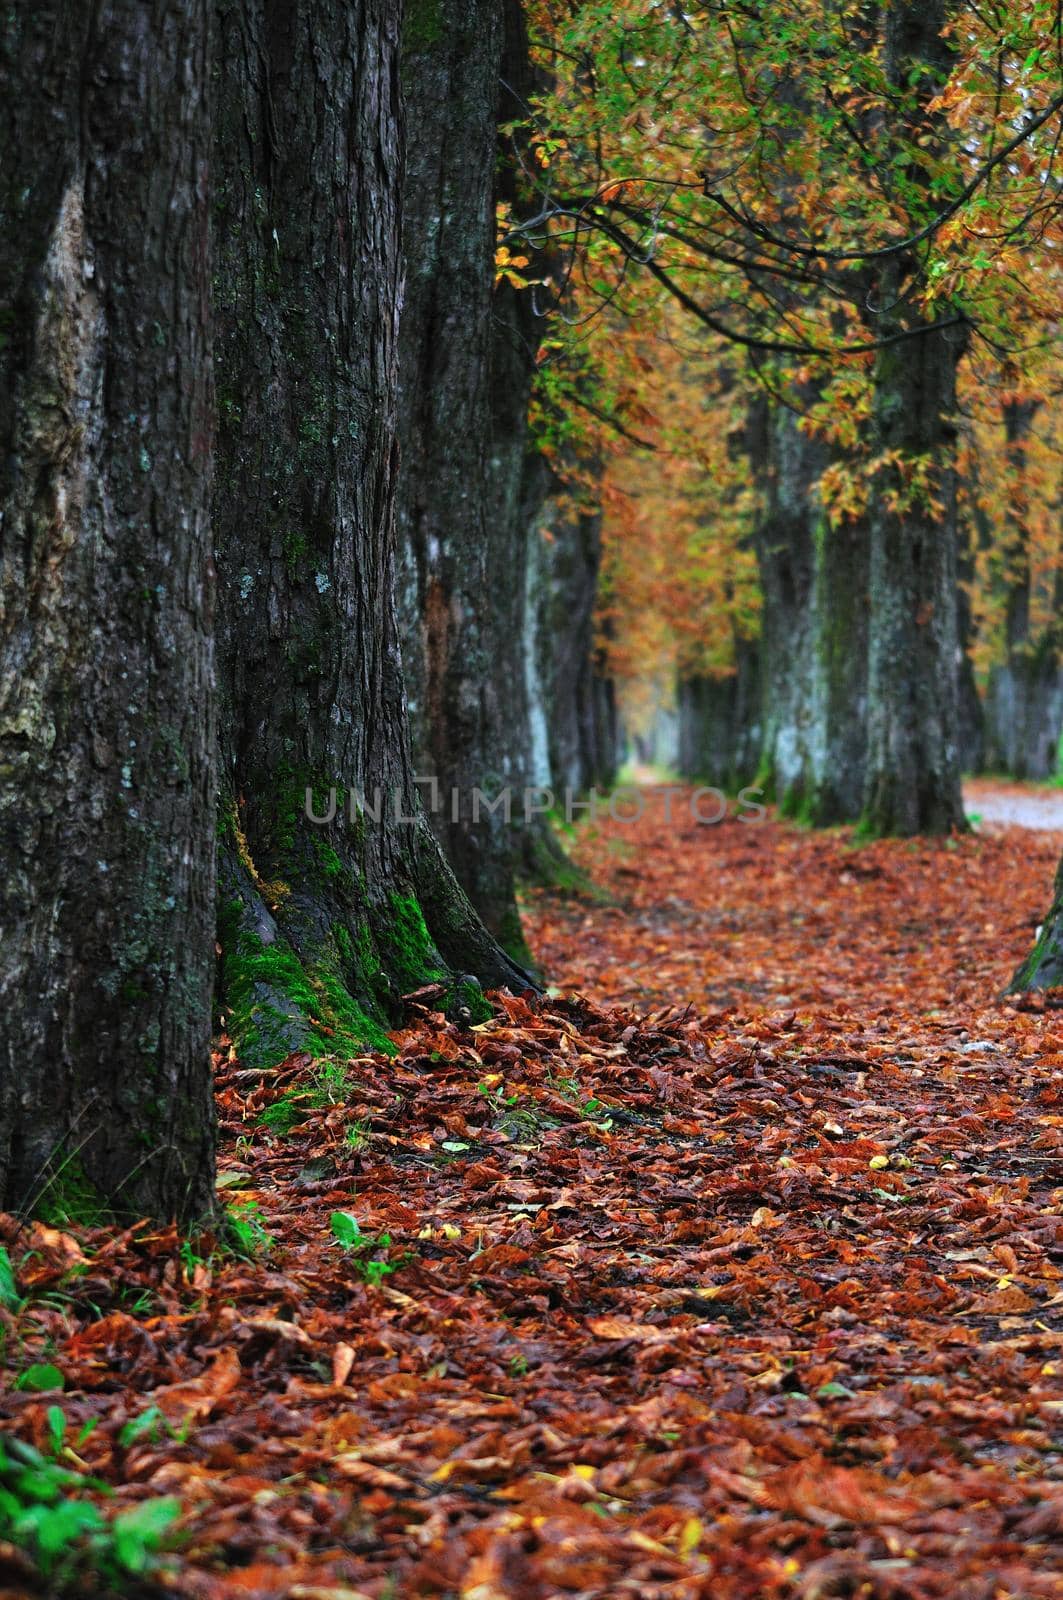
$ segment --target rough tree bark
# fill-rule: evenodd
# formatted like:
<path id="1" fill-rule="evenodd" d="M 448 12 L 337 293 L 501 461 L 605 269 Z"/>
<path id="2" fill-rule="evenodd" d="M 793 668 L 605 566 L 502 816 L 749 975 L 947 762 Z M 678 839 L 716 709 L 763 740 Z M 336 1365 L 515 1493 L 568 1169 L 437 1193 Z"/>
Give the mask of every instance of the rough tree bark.
<path id="1" fill-rule="evenodd" d="M 751 428 L 751 461 L 766 479 L 767 514 L 755 533 L 763 600 L 761 647 L 763 663 L 763 735 L 761 775 L 783 811 L 817 827 L 858 817 L 866 771 L 866 718 L 868 579 L 867 529 L 861 522 L 831 526 L 819 498 L 818 481 L 833 457 L 829 446 L 803 432 L 792 410 L 763 405 L 762 437 Z"/>
<path id="2" fill-rule="evenodd" d="M 1012 993 L 1063 987 L 1063 860 L 1056 873 L 1052 902 L 1031 952 L 1013 976 L 1007 991 Z"/>
<path id="3" fill-rule="evenodd" d="M 290 5 L 253 0 L 220 7 L 220 59 L 226 63 L 216 141 L 219 440 L 216 506 L 225 723 L 223 781 L 232 804 L 223 821 L 222 991 L 228 1021 L 244 1058 L 270 1064 L 296 1048 L 342 1053 L 385 1041 L 379 1024 L 394 1019 L 396 996 L 428 981 L 471 976 L 482 984 L 525 986 L 529 977 L 498 948 L 460 892 L 415 799 L 394 613 L 395 389 L 398 351 L 400 142 L 397 13 L 387 0 L 300 0 Z M 336 786 L 336 815 L 325 827 L 308 820 L 304 800 L 309 788 L 317 816 L 329 816 L 331 787 Z M 346 799 L 351 789 L 366 799 L 352 817 Z"/>
<path id="4" fill-rule="evenodd" d="M 879 340 L 905 332 L 918 335 L 881 346 L 875 357 L 872 425 L 874 453 L 889 459 L 876 476 L 872 494 L 868 708 L 868 763 L 862 821 L 871 834 L 941 833 L 966 827 L 960 787 L 959 734 L 955 427 L 956 372 L 964 347 L 962 328 L 933 329 L 905 286 L 914 263 L 901 252 L 881 262 L 873 300 L 880 310 L 872 325 Z M 885 9 L 885 67 L 888 81 L 904 94 L 916 90 L 918 109 L 906 115 L 905 136 L 926 142 L 935 138 L 935 115 L 924 109 L 947 77 L 954 48 L 942 34 L 947 18 L 946 0 L 896 0 Z"/>
<path id="5" fill-rule="evenodd" d="M 209 28 L 206 0 L 41 1 L 9 15 L 0 45 L 2 144 L 0 266 L 0 837 L 0 1208 L 25 1209 L 64 1191 L 96 1196 L 118 1213 L 202 1219 L 213 1207 L 213 1120 L 209 1052 L 214 873 L 215 786 L 208 498 L 212 446 L 208 289 Z"/>
<path id="6" fill-rule="evenodd" d="M 982 770 L 985 758 L 985 714 L 982 699 L 978 690 L 971 654 L 971 647 L 976 633 L 971 596 L 975 567 L 973 540 L 975 535 L 974 516 L 957 520 L 957 622 L 960 652 L 958 692 L 958 719 L 959 759 L 962 772 L 978 773 Z"/>
<path id="7" fill-rule="evenodd" d="M 425 0 L 406 17 L 403 45 L 403 89 L 408 131 L 404 191 L 405 294 L 400 334 L 400 478 L 398 495 L 400 620 L 415 755 L 420 772 L 436 779 L 442 795 L 433 821 L 449 861 L 486 923 L 512 948 L 523 948 L 514 895 L 511 826 L 502 809 L 472 808 L 475 788 L 491 798 L 508 788 L 522 805 L 523 752 L 513 749 L 507 732 L 511 717 L 520 725 L 525 693 L 519 650 L 524 599 L 522 566 L 511 559 L 512 508 L 495 503 L 496 478 L 515 441 L 497 435 L 490 375 L 495 226 L 495 169 L 504 20 L 498 0 Z M 516 444 L 518 479 L 523 448 L 523 415 Z"/>
<path id="8" fill-rule="evenodd" d="M 1027 467 L 1028 441 L 1038 402 L 1012 399 L 1004 407 L 1005 444 L 1008 473 L 1008 506 L 1001 541 L 1004 565 L 1004 659 L 990 673 L 985 705 L 986 761 L 988 767 L 1021 779 L 1046 778 L 1056 771 L 1060 731 L 1063 720 L 1063 683 L 1058 656 L 1058 627 L 1056 620 L 1037 637 L 1031 623 L 1032 584 Z"/>
<path id="9" fill-rule="evenodd" d="M 532 528 L 528 565 L 528 654 L 532 667 L 529 692 L 533 718 L 533 749 L 536 753 L 534 782 L 553 787 L 557 794 L 581 795 L 592 789 L 608 790 L 616 780 L 618 739 L 615 690 L 607 669 L 605 648 L 596 638 L 595 614 L 601 558 L 601 509 L 570 491 L 542 457 L 536 457 L 531 470 L 542 480 L 534 495 L 541 508 Z"/>
<path id="10" fill-rule="evenodd" d="M 530 69 L 520 7 L 512 0 L 424 0 L 406 17 L 402 76 L 408 129 L 404 198 L 406 289 L 400 333 L 399 617 L 417 770 L 439 784 L 439 804 L 433 822 L 449 862 L 486 924 L 517 960 L 528 959 L 515 898 L 516 876 L 563 860 L 544 821 L 524 801 L 536 781 L 527 648 L 529 543 L 536 514 L 534 471 L 529 471 L 528 408 L 539 333 L 531 292 L 495 277 L 495 200 L 516 200 L 511 145 L 499 140 L 498 127 L 523 116 Z M 512 803 L 495 808 L 474 796 L 477 789 L 491 802 L 508 789 Z"/>
<path id="11" fill-rule="evenodd" d="M 752 408 L 749 431 L 751 467 L 765 479 L 767 511 L 755 528 L 754 538 L 762 596 L 761 643 L 763 662 L 763 742 L 760 775 L 787 815 L 799 812 L 804 796 L 803 778 L 806 772 L 809 681 L 807 666 L 812 651 L 813 516 L 814 487 L 826 460 L 825 452 L 808 450 L 791 417 L 761 399 Z"/>

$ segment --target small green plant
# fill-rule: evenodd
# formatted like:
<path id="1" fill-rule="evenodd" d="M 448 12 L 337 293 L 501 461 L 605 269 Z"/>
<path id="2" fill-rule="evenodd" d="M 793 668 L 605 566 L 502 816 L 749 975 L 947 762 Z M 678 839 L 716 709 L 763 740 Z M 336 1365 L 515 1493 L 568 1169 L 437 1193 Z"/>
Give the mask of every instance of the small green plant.
<path id="1" fill-rule="evenodd" d="M 264 1216 L 257 1202 L 251 1201 L 227 1208 L 228 1230 L 232 1238 L 234 1249 L 240 1254 L 252 1259 L 269 1251 L 275 1242 L 274 1236 L 266 1229 Z"/>
<path id="2" fill-rule="evenodd" d="M 512 1107 L 518 1103 L 519 1095 L 515 1094 L 505 1096 L 502 1085 L 493 1086 L 486 1082 L 477 1083 L 477 1092 L 486 1097 L 496 1107 Z"/>
<path id="3" fill-rule="evenodd" d="M 84 1592 L 84 1580 L 95 1572 L 113 1588 L 151 1569 L 181 1509 L 178 1501 L 171 1497 L 149 1500 L 107 1519 L 87 1492 L 105 1496 L 111 1492 L 103 1482 L 62 1466 L 19 1439 L 0 1440 L 0 1537 L 26 1552 L 48 1582 L 51 1591 Z M 52 1441 L 65 1435 L 65 1418 L 48 1416 Z"/>
<path id="4" fill-rule="evenodd" d="M 125 1423 L 119 1432 L 119 1443 L 124 1449 L 139 1441 L 154 1443 L 170 1434 L 169 1424 L 158 1406 L 150 1406 L 138 1416 Z"/>
<path id="5" fill-rule="evenodd" d="M 186 1279 L 191 1281 L 197 1268 L 209 1265 L 205 1258 L 197 1252 L 191 1240 L 186 1237 L 181 1240 L 179 1248 L 179 1256 Z"/>
<path id="6" fill-rule="evenodd" d="M 138 1442 L 153 1444 L 168 1440 L 181 1444 L 187 1442 L 194 1421 L 190 1414 L 178 1428 L 172 1425 L 158 1406 L 153 1405 L 124 1424 L 118 1435 L 120 1445 L 125 1449 Z"/>
<path id="7" fill-rule="evenodd" d="M 85 1422 L 75 1435 L 72 1442 L 67 1442 L 68 1421 L 61 1407 L 56 1404 L 47 1408 L 46 1417 L 51 1458 L 55 1460 L 65 1454 L 76 1462 L 78 1461 L 77 1453 L 98 1426 L 100 1419 L 96 1417 L 91 1418 Z"/>
<path id="8" fill-rule="evenodd" d="M 327 1109 L 332 1106 L 346 1103 L 352 1091 L 350 1074 L 340 1062 L 320 1062 L 305 1087 L 290 1089 L 262 1112 L 259 1121 L 272 1131 L 281 1135 L 287 1135 L 303 1122 L 310 1111 Z"/>
<path id="9" fill-rule="evenodd" d="M 178 1252 L 186 1284 L 194 1285 L 197 1271 L 201 1269 L 214 1270 L 229 1252 L 247 1259 L 255 1259 L 269 1252 L 275 1242 L 273 1234 L 268 1230 L 264 1214 L 256 1201 L 249 1201 L 228 1206 L 219 1235 L 209 1255 L 203 1255 L 197 1247 L 202 1238 L 183 1237 L 180 1241 Z"/>
<path id="10" fill-rule="evenodd" d="M 20 1309 L 23 1302 L 18 1290 L 13 1267 L 8 1250 L 0 1245 L 0 1307 L 10 1311 L 16 1311 Z"/>
<path id="11" fill-rule="evenodd" d="M 326 1061 L 319 1064 L 314 1075 L 314 1085 L 316 1092 L 320 1094 L 328 1104 L 344 1103 L 350 1094 L 351 1080 L 348 1069 L 339 1062 Z"/>
<path id="12" fill-rule="evenodd" d="M 580 1103 L 582 1095 L 581 1089 L 577 1079 L 573 1076 L 553 1076 L 547 1080 L 552 1087 L 564 1098 L 574 1103 Z"/>
<path id="13" fill-rule="evenodd" d="M 76 1154 L 52 1157 L 56 1163 L 32 1203 L 33 1214 L 48 1225 L 60 1228 L 86 1228 L 104 1225 L 109 1219 L 108 1212 L 98 1192 L 87 1176 Z"/>
<path id="14" fill-rule="evenodd" d="M 351 1263 L 358 1275 L 369 1285 L 376 1286 L 412 1257 L 408 1251 L 400 1261 L 392 1262 L 377 1256 L 374 1252 L 387 1250 L 392 1242 L 390 1234 L 383 1232 L 375 1234 L 363 1232 L 355 1217 L 350 1213 L 338 1211 L 331 1214 L 330 1223 L 332 1234 L 351 1259 Z"/>
<path id="15" fill-rule="evenodd" d="M 151 1314 L 156 1304 L 156 1296 L 154 1290 L 146 1289 L 135 1292 L 124 1286 L 120 1286 L 118 1291 L 117 1302 L 127 1310 L 128 1314 L 134 1317 L 144 1317 Z"/>
<path id="16" fill-rule="evenodd" d="M 369 1140 L 370 1134 L 368 1119 L 360 1119 L 349 1126 L 345 1132 L 343 1141 L 346 1149 L 352 1153 L 360 1151 Z"/>
<path id="17" fill-rule="evenodd" d="M 606 1103 L 596 1097 L 589 1097 L 580 1107 L 581 1115 L 589 1119 L 607 1119 L 612 1108 Z"/>
<path id="18" fill-rule="evenodd" d="M 51 1363 L 35 1363 L 20 1374 L 14 1381 L 13 1388 L 17 1390 L 43 1393 L 64 1387 L 65 1380 L 61 1371 Z"/>

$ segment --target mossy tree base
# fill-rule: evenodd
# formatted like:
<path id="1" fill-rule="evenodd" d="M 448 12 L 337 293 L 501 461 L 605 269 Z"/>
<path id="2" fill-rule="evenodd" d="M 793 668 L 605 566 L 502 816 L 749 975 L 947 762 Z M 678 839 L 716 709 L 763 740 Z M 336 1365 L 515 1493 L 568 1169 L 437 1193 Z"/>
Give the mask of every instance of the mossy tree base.
<path id="1" fill-rule="evenodd" d="M 426 985 L 445 985 L 436 1005 L 476 1022 L 490 1014 L 482 992 L 484 986 L 536 987 L 530 964 L 511 959 L 483 928 L 455 884 L 424 822 L 409 825 L 413 848 L 404 868 L 374 897 L 364 869 L 350 858 L 356 841 L 317 838 L 304 827 L 264 880 L 239 830 L 221 846 L 220 964 L 219 1004 L 225 1026 L 242 1061 L 267 1070 L 298 1050 L 316 1058 L 395 1049 L 386 1032 L 403 1021 L 402 997 Z"/>
<path id="2" fill-rule="evenodd" d="M 1006 993 L 1018 993 L 1050 989 L 1063 986 L 1063 860 L 1056 872 L 1052 904 L 1031 952 L 1013 976 Z"/>
<path id="3" fill-rule="evenodd" d="M 518 881 L 526 886 L 544 888 L 560 894 L 582 895 L 591 898 L 606 898 L 587 873 L 573 861 L 558 838 L 549 820 L 541 819 L 537 826 L 523 829 L 517 872 Z"/>
<path id="4" fill-rule="evenodd" d="M 241 1057 L 268 1068 L 296 1049 L 323 1056 L 387 1047 L 386 1029 L 401 1020 L 401 996 L 427 983 L 456 981 L 468 1002 L 479 984 L 522 989 L 532 980 L 496 944 L 461 893 L 417 807 L 394 614 L 393 506 L 397 483 L 396 398 L 402 160 L 398 100 L 398 9 L 349 0 L 294 0 L 284 7 L 250 0 L 218 11 L 218 58 L 230 64 L 218 87 L 215 123 L 214 297 L 219 413 L 214 523 L 219 581 L 219 675 L 224 697 L 221 773 L 230 798 L 221 839 L 221 1009 Z M 353 816 L 342 800 L 327 824 L 305 813 L 309 789 L 314 817 L 326 816 L 332 788 L 374 798 Z"/>
<path id="5" fill-rule="evenodd" d="M 869 840 L 878 838 L 923 836 L 940 837 L 970 831 L 958 789 L 954 794 L 952 782 L 943 780 L 940 786 L 929 785 L 913 802 L 911 789 L 885 781 L 873 786 L 870 799 L 857 823 L 856 832 L 859 838 Z"/>

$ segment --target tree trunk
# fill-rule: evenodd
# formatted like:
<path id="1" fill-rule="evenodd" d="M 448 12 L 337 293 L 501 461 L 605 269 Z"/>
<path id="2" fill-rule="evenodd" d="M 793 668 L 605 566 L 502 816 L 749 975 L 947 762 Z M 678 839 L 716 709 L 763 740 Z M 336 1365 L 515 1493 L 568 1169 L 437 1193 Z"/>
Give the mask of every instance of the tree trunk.
<path id="1" fill-rule="evenodd" d="M 821 512 L 814 526 L 809 710 L 806 743 L 808 753 L 806 820 L 820 827 L 856 820 L 860 815 L 866 774 L 869 583 L 869 544 L 867 522 L 848 520 L 833 526 Z"/>
<path id="2" fill-rule="evenodd" d="M 752 408 L 749 432 L 751 469 L 765 481 L 767 509 L 754 534 L 763 603 L 761 629 L 764 691 L 762 773 L 785 814 L 803 814 L 808 800 L 810 688 L 809 665 L 813 648 L 812 603 L 815 549 L 814 526 L 816 485 L 827 459 L 825 451 L 801 433 L 792 414 L 759 398 Z"/>
<path id="3" fill-rule="evenodd" d="M 1007 991 L 1011 993 L 1055 988 L 1063 985 L 1063 860 L 1056 873 L 1052 903 L 1030 954 L 1013 976 Z"/>
<path id="4" fill-rule="evenodd" d="M 544 484 L 537 497 L 542 506 L 532 531 L 529 564 L 530 655 L 535 662 L 533 702 L 541 707 L 542 736 L 545 742 L 547 776 L 533 781 L 550 783 L 558 794 L 581 795 L 596 787 L 606 791 L 616 780 L 615 698 L 602 644 L 596 641 L 596 608 L 601 557 L 601 509 L 564 484 L 540 457 L 535 467 Z"/>
<path id="5" fill-rule="evenodd" d="M 975 531 L 971 519 L 957 520 L 958 583 L 957 588 L 957 622 L 960 652 L 958 694 L 958 729 L 960 766 L 963 772 L 977 773 L 982 771 L 985 763 L 985 742 L 986 720 L 982 700 L 978 690 L 971 655 L 971 646 L 975 633 L 970 588 L 974 581 L 975 564 L 972 543 Z"/>
<path id="6" fill-rule="evenodd" d="M 942 833 L 966 827 L 960 788 L 959 740 L 955 437 L 956 374 L 964 343 L 958 327 L 934 331 L 905 284 L 914 264 L 903 255 L 887 256 L 879 271 L 873 299 L 881 309 L 872 326 L 879 340 L 904 332 L 916 335 L 877 350 L 873 378 L 873 449 L 884 461 L 874 480 L 871 518 L 870 631 L 868 702 L 868 764 L 862 824 L 870 834 Z M 953 49 L 941 34 L 947 18 L 944 0 L 896 0 L 885 12 L 885 63 L 887 76 L 900 95 L 915 85 L 920 108 L 906 117 L 903 133 L 911 140 L 934 141 L 936 117 L 923 109 L 947 77 Z"/>
<path id="7" fill-rule="evenodd" d="M 404 205 L 407 282 L 400 335 L 400 623 L 417 769 L 438 782 L 440 801 L 433 822 L 449 862 L 486 924 L 518 961 L 528 959 L 515 898 L 515 875 L 530 860 L 561 858 L 543 819 L 526 806 L 526 793 L 536 783 L 528 650 L 528 551 L 537 506 L 529 497 L 527 417 L 538 335 L 531 291 L 495 277 L 495 199 L 516 197 L 510 147 L 499 143 L 498 125 L 524 115 L 529 68 L 522 19 L 516 0 L 440 0 L 430 13 L 414 9 L 405 27 L 403 75 L 408 134 Z M 478 789 L 492 802 L 508 790 L 512 802 L 493 809 L 475 796 Z"/>
<path id="8" fill-rule="evenodd" d="M 223 776 L 232 805 L 223 822 L 222 991 L 229 1025 L 245 1059 L 269 1064 L 296 1048 L 343 1053 L 385 1042 L 380 1025 L 397 1017 L 396 995 L 454 974 L 520 988 L 529 978 L 502 953 L 464 900 L 416 803 L 394 615 L 393 501 L 396 476 L 395 406 L 401 165 L 396 15 L 386 0 L 302 0 L 287 6 L 251 0 L 220 10 L 221 59 L 227 63 L 215 150 L 220 183 L 217 228 L 219 442 L 216 511 L 226 709 Z M 329 816 L 331 786 L 336 787 L 336 816 L 324 826 L 310 820 L 305 802 L 309 790 L 317 816 Z M 352 790 L 367 802 L 352 811 L 345 801 Z"/>
<path id="9" fill-rule="evenodd" d="M 9 16 L 0 49 L 3 120 L 0 382 L 0 822 L 4 862 L 0 911 L 0 1208 L 102 1203 L 121 1214 L 202 1219 L 213 1209 L 213 1116 L 209 1053 L 215 809 L 211 567 L 208 510 L 212 423 L 208 296 L 209 27 L 206 0 L 41 1 Z"/>
<path id="10" fill-rule="evenodd" d="M 1008 513 L 1001 543 L 1004 568 L 1004 660 L 992 669 L 986 697 L 987 765 L 1019 779 L 1042 779 L 1055 773 L 1063 709 L 1063 690 L 1057 650 L 1057 629 L 1054 623 L 1037 639 L 1031 627 L 1032 578 L 1030 560 L 1029 494 L 1026 449 L 1038 402 L 1011 400 L 1004 407 L 1005 443 L 1008 474 Z"/>
<path id="11" fill-rule="evenodd" d="M 678 770 L 682 776 L 700 780 L 732 792 L 755 783 L 762 743 L 761 720 L 763 705 L 761 642 L 759 638 L 749 639 L 736 633 L 734 641 L 734 670 L 727 676 L 697 675 L 680 679 L 678 687 L 679 743 Z"/>
<path id="12" fill-rule="evenodd" d="M 489 458 L 491 432 L 489 372 L 494 245 L 494 178 L 502 39 L 500 0 L 444 0 L 412 10 L 404 26 L 403 83 L 407 138 L 403 203 L 406 283 L 400 334 L 398 537 L 400 622 L 414 752 L 419 772 L 437 779 L 442 797 L 433 822 L 455 873 L 488 924 L 498 931 L 515 912 L 509 831 L 502 812 L 472 815 L 471 792 L 477 786 L 489 794 L 513 783 L 515 774 L 501 733 L 510 697 L 523 698 L 523 682 L 514 683 L 509 641 L 518 637 L 516 575 L 495 570 Z"/>
<path id="13" fill-rule="evenodd" d="M 762 421 L 751 418 L 750 449 L 752 467 L 765 480 L 767 512 L 755 535 L 763 601 L 760 650 L 763 664 L 763 734 L 761 774 L 784 812 L 814 826 L 825 826 L 858 818 L 865 778 L 868 581 L 867 527 L 861 522 L 831 526 L 819 495 L 819 480 L 834 457 L 830 446 L 803 431 L 793 410 L 759 401 Z"/>

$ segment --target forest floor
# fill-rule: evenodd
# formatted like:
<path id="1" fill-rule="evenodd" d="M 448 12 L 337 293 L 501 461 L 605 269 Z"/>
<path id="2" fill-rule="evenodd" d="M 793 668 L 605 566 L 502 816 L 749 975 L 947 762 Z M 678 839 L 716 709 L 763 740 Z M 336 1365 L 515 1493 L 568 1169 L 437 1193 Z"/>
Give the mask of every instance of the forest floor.
<path id="1" fill-rule="evenodd" d="M 816 835 L 773 820 L 697 825 L 680 795 L 666 824 L 659 796 L 641 821 L 584 829 L 578 855 L 614 899 L 601 905 L 532 897 L 529 939 L 560 991 L 541 1000 L 503 999 L 500 1017 L 469 1032 L 444 1021 L 424 995 L 393 1061 L 370 1056 L 327 1071 L 296 1058 L 270 1078 L 220 1060 L 221 1184 L 254 1259 L 189 1247 L 156 1230 L 4 1229 L 24 1303 L 5 1311 L 8 1373 L 0 1420 L 45 1454 L 114 1485 L 120 1508 L 178 1495 L 180 1537 L 165 1586 L 184 1597 L 313 1600 L 430 1596 L 501 1600 L 565 1597 L 1012 1600 L 1063 1593 L 1063 1013 L 998 1000 L 1045 907 L 1063 835 L 1004 828 L 950 841 L 855 844 L 848 829 Z M 0 1546 L 2 1593 L 34 1592 L 13 1551 Z"/>

